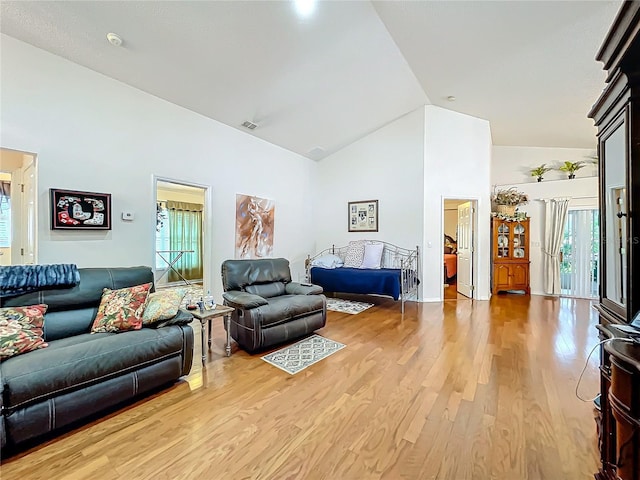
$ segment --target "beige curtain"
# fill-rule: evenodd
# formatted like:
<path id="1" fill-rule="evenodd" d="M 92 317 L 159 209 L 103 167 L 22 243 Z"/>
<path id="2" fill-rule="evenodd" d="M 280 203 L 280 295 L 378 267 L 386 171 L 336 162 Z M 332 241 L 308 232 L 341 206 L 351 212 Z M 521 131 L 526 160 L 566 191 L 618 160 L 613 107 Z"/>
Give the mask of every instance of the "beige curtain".
<path id="1" fill-rule="evenodd" d="M 543 268 L 544 290 L 546 294 L 553 295 L 559 295 L 561 291 L 560 272 L 560 259 L 559 255 L 562 243 L 564 230 L 568 210 L 569 198 L 564 199 L 545 199 L 545 226 L 543 256 Z"/>

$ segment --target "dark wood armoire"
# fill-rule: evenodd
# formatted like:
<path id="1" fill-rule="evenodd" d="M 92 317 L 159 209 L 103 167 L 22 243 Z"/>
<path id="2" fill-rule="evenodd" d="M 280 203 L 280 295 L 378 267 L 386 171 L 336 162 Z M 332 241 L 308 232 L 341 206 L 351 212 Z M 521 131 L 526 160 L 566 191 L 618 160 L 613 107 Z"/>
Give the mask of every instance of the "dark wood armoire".
<path id="1" fill-rule="evenodd" d="M 604 341 L 600 353 L 600 372 L 601 378 L 600 413 L 597 418 L 601 459 L 601 466 L 595 477 L 599 480 L 640 480 L 640 344 L 630 343 L 640 335 L 620 329 L 638 317 L 640 306 L 640 1 L 625 1 L 595 58 L 603 63 L 607 74 L 604 90 L 588 115 L 594 120 L 598 130 L 599 183 L 600 205 L 600 293 L 598 306 L 600 338 Z"/>

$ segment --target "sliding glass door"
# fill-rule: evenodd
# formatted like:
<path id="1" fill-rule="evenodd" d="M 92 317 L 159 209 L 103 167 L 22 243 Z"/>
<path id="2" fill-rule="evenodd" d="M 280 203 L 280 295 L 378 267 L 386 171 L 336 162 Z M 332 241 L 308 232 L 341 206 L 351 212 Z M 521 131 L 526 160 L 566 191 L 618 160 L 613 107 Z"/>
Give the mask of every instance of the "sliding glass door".
<path id="1" fill-rule="evenodd" d="M 561 295 L 585 298 L 598 298 L 599 278 L 598 264 L 599 254 L 599 212 L 593 208 L 586 210 L 569 210 L 567 217 L 561 250 Z"/>

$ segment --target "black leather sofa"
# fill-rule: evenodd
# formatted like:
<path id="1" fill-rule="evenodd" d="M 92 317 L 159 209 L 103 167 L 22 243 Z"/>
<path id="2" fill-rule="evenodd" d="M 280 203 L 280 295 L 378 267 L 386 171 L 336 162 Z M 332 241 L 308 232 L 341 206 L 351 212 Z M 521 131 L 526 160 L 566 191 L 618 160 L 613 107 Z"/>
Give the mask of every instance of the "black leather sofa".
<path id="1" fill-rule="evenodd" d="M 242 260 L 225 260 L 222 265 L 223 296 L 225 305 L 235 307 L 229 327 L 231 335 L 245 351 L 252 352 L 307 335 L 326 325 L 326 297 L 322 295 L 323 289 L 316 285 L 303 285 L 292 281 L 288 259 L 280 258 L 272 259 Z"/>
<path id="2" fill-rule="evenodd" d="M 43 303 L 48 305 L 44 323 L 44 337 L 49 346 L 10 358 L 0 363 L 0 447 L 11 447 L 99 413 L 146 392 L 174 382 L 190 371 L 193 357 L 193 332 L 189 324 L 194 317 L 182 310 L 173 318 L 154 328 L 144 328 L 135 331 L 89 334 L 101 297 L 103 288 L 117 289 L 152 282 L 154 277 L 149 267 L 129 267 L 125 268 L 92 268 L 80 269 L 80 283 L 74 287 L 45 289 L 0 300 L 2 306 L 23 306 Z"/>

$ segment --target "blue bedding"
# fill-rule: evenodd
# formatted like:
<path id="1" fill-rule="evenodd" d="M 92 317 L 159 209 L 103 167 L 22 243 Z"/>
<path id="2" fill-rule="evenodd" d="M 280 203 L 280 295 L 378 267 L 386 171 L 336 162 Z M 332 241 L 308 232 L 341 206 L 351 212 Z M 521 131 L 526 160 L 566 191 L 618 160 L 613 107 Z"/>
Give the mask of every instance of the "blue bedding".
<path id="1" fill-rule="evenodd" d="M 394 300 L 398 300 L 400 296 L 400 283 L 401 269 L 363 269 L 343 267 L 340 268 L 330 269 L 315 267 L 310 268 L 311 283 L 322 286 L 325 291 L 330 292 L 356 293 L 359 294 L 377 294 L 391 296 Z"/>

